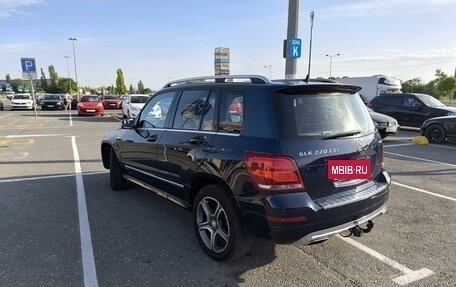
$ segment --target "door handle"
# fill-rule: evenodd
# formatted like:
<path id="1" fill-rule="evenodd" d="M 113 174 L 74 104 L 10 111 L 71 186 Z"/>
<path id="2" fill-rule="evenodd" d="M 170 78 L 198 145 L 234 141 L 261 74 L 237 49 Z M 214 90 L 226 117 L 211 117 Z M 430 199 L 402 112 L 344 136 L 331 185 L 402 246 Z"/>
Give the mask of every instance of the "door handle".
<path id="1" fill-rule="evenodd" d="M 188 141 L 189 144 L 196 145 L 208 145 L 207 141 L 206 140 L 206 136 L 198 136 L 194 138 L 193 138 Z"/>
<path id="2" fill-rule="evenodd" d="M 156 142 L 158 138 L 159 137 L 155 134 L 153 135 L 152 135 L 146 138 L 148 139 L 145 139 L 149 142 Z"/>

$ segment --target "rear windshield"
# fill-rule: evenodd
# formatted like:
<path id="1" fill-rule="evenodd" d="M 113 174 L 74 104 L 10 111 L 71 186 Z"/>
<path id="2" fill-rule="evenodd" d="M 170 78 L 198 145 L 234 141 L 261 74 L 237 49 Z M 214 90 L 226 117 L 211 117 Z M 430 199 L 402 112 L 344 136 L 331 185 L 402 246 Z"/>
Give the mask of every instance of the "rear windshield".
<path id="1" fill-rule="evenodd" d="M 329 92 L 327 93 L 293 94 L 277 93 L 275 98 L 278 107 L 279 131 L 282 137 L 291 138 L 309 137 L 316 138 L 334 138 L 346 136 L 361 136 L 374 132 L 375 128 L 367 110 L 358 94 L 354 94 L 337 92 Z"/>

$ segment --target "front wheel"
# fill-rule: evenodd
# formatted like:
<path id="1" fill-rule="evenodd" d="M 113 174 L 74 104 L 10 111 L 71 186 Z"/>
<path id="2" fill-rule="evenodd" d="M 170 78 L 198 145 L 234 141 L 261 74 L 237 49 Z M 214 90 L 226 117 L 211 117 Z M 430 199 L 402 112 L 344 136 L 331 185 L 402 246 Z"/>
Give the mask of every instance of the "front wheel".
<path id="1" fill-rule="evenodd" d="M 441 126 L 437 124 L 432 124 L 426 129 L 425 134 L 426 138 L 432 143 L 442 143 L 445 141 L 446 135 L 445 129 Z"/>
<path id="2" fill-rule="evenodd" d="M 193 223 L 196 236 L 202 248 L 209 256 L 218 261 L 231 260 L 244 256 L 250 249 L 252 243 L 252 239 L 248 238 L 244 231 L 242 226 L 239 212 L 226 190 L 216 185 L 210 185 L 201 189 L 196 196 L 193 205 Z"/>
<path id="3" fill-rule="evenodd" d="M 123 174 L 123 170 L 115 153 L 112 147 L 110 150 L 110 185 L 113 190 L 122 190 L 127 188 L 127 181 L 124 179 Z"/>

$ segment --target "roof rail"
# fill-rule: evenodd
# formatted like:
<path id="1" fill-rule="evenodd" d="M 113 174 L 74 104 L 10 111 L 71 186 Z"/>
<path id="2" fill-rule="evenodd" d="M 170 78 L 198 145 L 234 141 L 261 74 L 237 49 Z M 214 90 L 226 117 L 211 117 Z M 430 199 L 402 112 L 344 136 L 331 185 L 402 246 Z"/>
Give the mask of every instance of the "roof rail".
<path id="1" fill-rule="evenodd" d="M 331 79 L 319 78 L 312 78 L 308 79 L 275 79 L 271 81 L 273 82 L 292 83 L 298 84 L 301 83 L 309 82 L 313 82 L 318 83 L 316 82 L 327 83 L 337 83 L 337 81 Z"/>
<path id="2" fill-rule="evenodd" d="M 164 85 L 164 88 L 185 84 L 200 83 L 223 83 L 242 82 L 246 82 L 247 79 L 253 84 L 261 84 L 272 83 L 269 79 L 263 76 L 259 75 L 225 75 L 221 76 L 215 76 L 195 77 L 172 81 Z"/>

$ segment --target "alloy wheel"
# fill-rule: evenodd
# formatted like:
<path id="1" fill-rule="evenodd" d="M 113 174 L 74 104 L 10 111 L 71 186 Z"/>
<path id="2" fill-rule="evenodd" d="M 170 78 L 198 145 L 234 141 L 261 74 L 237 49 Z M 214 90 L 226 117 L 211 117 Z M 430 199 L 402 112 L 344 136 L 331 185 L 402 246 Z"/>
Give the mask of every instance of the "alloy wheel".
<path id="1" fill-rule="evenodd" d="M 229 242 L 230 230 L 229 220 L 223 207 L 218 200 L 211 197 L 204 197 L 198 204 L 196 216 L 196 222 L 198 227 L 199 235 L 201 239 L 207 248 L 216 253 L 222 253 L 227 247 Z"/>

